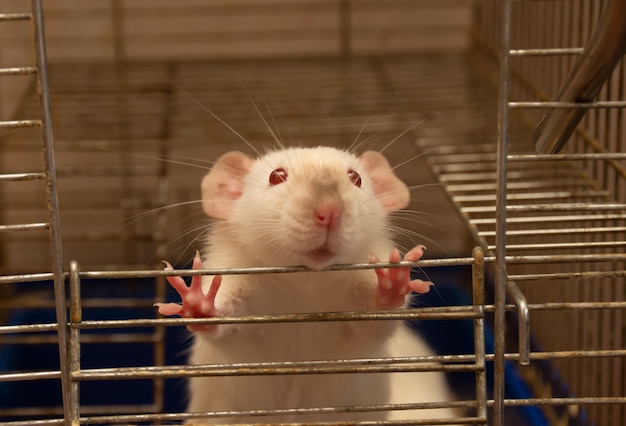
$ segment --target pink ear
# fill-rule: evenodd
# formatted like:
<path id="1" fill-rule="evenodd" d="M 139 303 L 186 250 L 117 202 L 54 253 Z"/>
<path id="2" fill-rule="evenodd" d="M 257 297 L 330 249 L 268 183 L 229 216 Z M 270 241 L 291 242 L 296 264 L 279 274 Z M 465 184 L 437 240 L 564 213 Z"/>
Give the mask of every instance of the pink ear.
<path id="1" fill-rule="evenodd" d="M 394 173 L 384 156 L 377 152 L 373 151 L 367 151 L 362 154 L 359 159 L 373 184 L 373 191 L 384 210 L 388 212 L 398 210 L 408 206 L 410 199 L 410 195 L 407 187 Z"/>
<path id="2" fill-rule="evenodd" d="M 201 187 L 203 206 L 203 211 L 207 216 L 218 219 L 228 219 L 235 201 L 241 196 L 243 188 L 243 179 L 248 173 L 252 165 L 252 161 L 249 157 L 242 153 L 237 151 L 231 151 L 220 157 L 209 172 L 205 176 L 202 181 Z"/>

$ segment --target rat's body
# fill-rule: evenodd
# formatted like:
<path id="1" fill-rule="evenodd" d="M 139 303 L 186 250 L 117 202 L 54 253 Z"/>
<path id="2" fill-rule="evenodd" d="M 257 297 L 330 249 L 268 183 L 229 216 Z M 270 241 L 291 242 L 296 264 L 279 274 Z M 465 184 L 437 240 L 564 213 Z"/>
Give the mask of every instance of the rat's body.
<path id="1" fill-rule="evenodd" d="M 346 152 L 320 146 L 312 149 L 290 149 L 273 152 L 255 161 L 239 153 L 229 153 L 219 160 L 203 181 L 204 212 L 218 220 L 211 229 L 202 266 L 206 268 L 226 268 L 305 265 L 312 269 L 322 269 L 332 264 L 359 263 L 388 257 L 393 263 L 401 260 L 388 235 L 387 212 L 407 206 L 409 195 L 406 186 L 396 178 L 388 164 L 380 154 L 369 152 L 358 158 Z M 161 309 L 165 314 L 180 313 L 184 316 L 223 316 L 366 311 L 403 307 L 406 293 L 428 291 L 428 283 L 409 280 L 407 267 L 385 270 L 331 271 L 253 275 L 230 275 L 217 278 L 205 277 L 202 285 L 211 305 L 194 310 L 192 297 L 185 300 L 185 289 L 177 284 L 183 298 L 183 308 Z M 408 331 L 401 321 L 341 321 L 337 322 L 315 322 L 225 325 L 198 327 L 189 362 L 194 365 L 269 362 L 290 362 L 433 355 L 421 339 Z M 351 373 L 347 374 L 296 374 L 192 377 L 189 386 L 189 412 L 284 409 L 398 403 L 445 401 L 451 399 L 442 373 Z M 256 421 L 273 423 L 290 421 L 369 420 L 399 417 L 412 418 L 452 417 L 452 411 L 419 411 L 391 414 L 384 411 L 360 413 L 292 415 L 288 413 L 271 417 L 240 417 L 215 420 L 222 422 Z M 419 246 L 407 253 L 406 260 L 419 260 L 423 248 Z"/>

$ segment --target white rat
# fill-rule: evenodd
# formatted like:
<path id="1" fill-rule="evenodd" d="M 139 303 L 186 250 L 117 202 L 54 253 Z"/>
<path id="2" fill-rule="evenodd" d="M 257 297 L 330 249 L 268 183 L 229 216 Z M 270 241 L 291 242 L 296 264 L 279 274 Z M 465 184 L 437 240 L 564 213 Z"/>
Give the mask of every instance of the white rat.
<path id="1" fill-rule="evenodd" d="M 395 175 L 382 154 L 370 151 L 357 157 L 348 152 L 328 147 L 280 149 L 253 160 L 241 152 L 228 152 L 218 160 L 202 181 L 203 211 L 217 222 L 210 228 L 204 263 L 196 256 L 193 269 L 304 265 L 313 270 L 320 270 L 332 264 L 375 262 L 381 257 L 397 263 L 402 259 L 390 240 L 387 213 L 407 206 L 410 198 L 408 188 Z M 183 298 L 183 306 L 171 303 L 158 305 L 161 314 L 195 317 L 361 311 L 405 307 L 405 298 L 411 291 L 426 293 L 432 283 L 410 279 L 408 267 L 349 271 L 317 271 L 281 274 L 234 275 L 194 278 L 189 288 L 180 277 L 167 278 Z M 341 322 L 319 322 L 189 326 L 195 337 L 189 362 L 194 365 L 263 362 L 331 360 L 378 357 L 434 355 L 429 347 L 400 321 L 345 321 Z M 280 409 L 399 403 L 451 401 L 451 397 L 442 372 L 416 373 L 305 374 L 252 376 L 194 377 L 189 380 L 189 412 Z M 445 409 L 390 412 L 343 413 L 223 418 L 219 422 L 298 422 L 453 417 L 458 413 Z M 417 261 L 422 257 L 424 246 L 417 246 L 404 256 L 404 260 Z M 196 419 L 191 422 L 209 423 L 218 419 Z"/>

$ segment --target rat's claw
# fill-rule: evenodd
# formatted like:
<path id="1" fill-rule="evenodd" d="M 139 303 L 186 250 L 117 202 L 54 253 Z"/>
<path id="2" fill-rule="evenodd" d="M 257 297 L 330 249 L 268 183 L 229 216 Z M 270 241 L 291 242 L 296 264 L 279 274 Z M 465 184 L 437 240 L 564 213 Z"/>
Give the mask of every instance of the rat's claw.
<path id="1" fill-rule="evenodd" d="M 430 287 L 434 285 L 434 283 L 418 279 L 410 281 L 409 285 L 411 290 L 415 292 L 421 294 L 430 292 Z M 426 247 L 422 245 L 418 245 L 408 252 L 404 257 L 404 261 L 416 262 L 421 259 L 423 255 L 426 250 Z"/>
<path id="2" fill-rule="evenodd" d="M 404 260 L 406 261 L 415 262 L 421 259 L 421 258 L 426 250 L 426 247 L 422 245 L 418 245 L 412 249 L 404 256 Z"/>
<path id="3" fill-rule="evenodd" d="M 401 267 L 399 268 L 385 268 L 375 269 L 378 280 L 376 296 L 376 300 L 379 305 L 384 308 L 404 306 L 405 301 L 405 296 L 412 291 L 419 293 L 424 293 L 428 292 L 432 283 L 419 280 L 410 280 L 410 267 Z M 423 255 L 425 247 L 421 245 L 415 247 L 402 258 L 398 249 L 393 249 L 389 256 L 389 263 L 399 263 L 401 259 L 410 262 L 417 262 Z M 378 262 L 378 259 L 373 253 L 368 260 L 373 263 Z"/>
<path id="4" fill-rule="evenodd" d="M 155 303 L 153 306 L 158 308 L 158 312 L 162 315 L 167 316 L 177 315 L 181 313 L 183 310 L 182 306 L 178 304 L 174 303 Z"/>
<path id="5" fill-rule="evenodd" d="M 434 284 L 434 283 L 429 281 L 425 281 L 418 279 L 416 279 L 409 282 L 411 290 L 417 293 L 422 294 L 427 293 L 430 291 L 430 287 L 435 285 Z"/>

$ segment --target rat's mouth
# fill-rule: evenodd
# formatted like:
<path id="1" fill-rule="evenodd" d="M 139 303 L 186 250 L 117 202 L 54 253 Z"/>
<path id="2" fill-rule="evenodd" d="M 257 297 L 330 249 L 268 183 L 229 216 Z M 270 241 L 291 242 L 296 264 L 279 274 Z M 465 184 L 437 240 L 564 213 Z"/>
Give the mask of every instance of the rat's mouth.
<path id="1" fill-rule="evenodd" d="M 318 248 L 307 252 L 306 256 L 314 262 L 318 264 L 322 263 L 326 263 L 332 259 L 336 254 L 328 248 L 328 244 L 324 244 Z"/>

